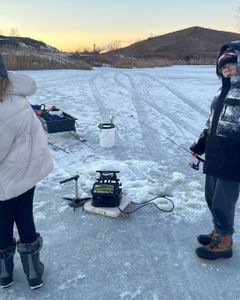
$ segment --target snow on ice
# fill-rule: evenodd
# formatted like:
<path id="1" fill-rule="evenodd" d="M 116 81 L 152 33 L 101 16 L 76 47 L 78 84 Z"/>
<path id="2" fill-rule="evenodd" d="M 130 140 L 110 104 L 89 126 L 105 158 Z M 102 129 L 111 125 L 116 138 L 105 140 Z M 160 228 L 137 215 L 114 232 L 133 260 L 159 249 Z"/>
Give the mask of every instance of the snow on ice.
<path id="1" fill-rule="evenodd" d="M 36 224 L 44 239 L 44 245 L 41 255 L 45 265 L 44 286 L 36 291 L 30 291 L 23 273 L 18 255 L 15 260 L 14 285 L 9 289 L 0 291 L 1 300 L 45 299 L 126 300 L 213 299 L 238 299 L 240 250 L 239 235 L 239 205 L 236 214 L 236 231 L 234 245 L 234 257 L 230 260 L 213 262 L 204 262 L 195 256 L 196 236 L 201 233 L 208 233 L 212 228 L 211 219 L 204 200 L 204 177 L 201 172 L 188 168 L 189 161 L 194 161 L 190 154 L 173 144 L 165 136 L 187 149 L 198 136 L 205 125 L 211 101 L 219 86 L 214 66 L 174 66 L 172 67 L 145 69 L 121 69 L 99 68 L 89 71 L 71 70 L 23 71 L 36 80 L 39 91 L 28 100 L 33 104 L 44 103 L 48 106 L 54 105 L 78 118 L 77 132 L 87 142 L 81 143 L 68 133 L 49 134 L 48 138 L 55 165 L 55 171 L 37 186 L 34 208 Z M 113 219 L 84 212 L 79 209 L 74 212 L 61 197 L 74 195 L 74 183 L 70 182 L 60 186 L 60 181 L 76 174 L 80 175 L 79 181 L 80 197 L 90 196 L 90 189 L 96 178 L 98 169 L 112 169 L 120 171 L 119 177 L 123 185 L 123 191 L 134 201 L 139 203 L 164 193 L 170 196 L 175 205 L 175 211 L 165 214 L 150 206 L 143 208 L 130 216 Z M 109 122 L 113 115 L 117 130 L 115 147 L 108 149 L 100 148 L 98 123 Z M 156 201 L 164 208 L 168 208 L 168 203 L 163 199 Z"/>

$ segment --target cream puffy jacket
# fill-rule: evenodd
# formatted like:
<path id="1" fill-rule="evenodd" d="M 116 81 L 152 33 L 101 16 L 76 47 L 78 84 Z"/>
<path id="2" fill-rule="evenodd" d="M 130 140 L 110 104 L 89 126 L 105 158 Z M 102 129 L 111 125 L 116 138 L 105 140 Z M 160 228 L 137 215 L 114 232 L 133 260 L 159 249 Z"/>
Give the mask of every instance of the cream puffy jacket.
<path id="1" fill-rule="evenodd" d="M 53 162 L 48 148 L 47 139 L 40 122 L 31 107 L 26 97 L 35 93 L 36 87 L 34 80 L 22 74 L 8 72 L 10 84 L 3 102 L 0 102 L 0 201 L 7 200 L 20 195 L 36 185 L 41 180 L 49 174 L 53 169 Z"/>

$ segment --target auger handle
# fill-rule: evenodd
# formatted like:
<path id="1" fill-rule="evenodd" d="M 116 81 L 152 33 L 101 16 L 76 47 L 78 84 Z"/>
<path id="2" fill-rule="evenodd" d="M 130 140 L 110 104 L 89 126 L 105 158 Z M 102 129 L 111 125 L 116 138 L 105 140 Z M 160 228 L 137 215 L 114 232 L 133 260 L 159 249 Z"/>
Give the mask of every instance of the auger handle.
<path id="1" fill-rule="evenodd" d="M 74 176 L 64 180 L 60 181 L 60 185 L 61 184 L 68 182 L 72 180 L 76 180 L 77 181 L 79 177 L 79 175 L 76 175 Z"/>

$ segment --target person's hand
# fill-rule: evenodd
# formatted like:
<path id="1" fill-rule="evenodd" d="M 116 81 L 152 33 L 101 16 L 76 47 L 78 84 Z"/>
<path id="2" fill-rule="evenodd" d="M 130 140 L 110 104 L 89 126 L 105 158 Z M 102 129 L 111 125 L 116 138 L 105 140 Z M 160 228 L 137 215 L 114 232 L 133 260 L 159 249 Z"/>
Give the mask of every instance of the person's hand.
<path id="1" fill-rule="evenodd" d="M 204 152 L 205 145 L 198 141 L 196 142 L 189 148 L 191 152 L 192 155 L 196 157 L 198 155 L 200 155 L 201 156 Z"/>
<path id="2" fill-rule="evenodd" d="M 192 151 L 191 152 L 192 156 L 197 157 L 198 155 L 198 154 Z"/>

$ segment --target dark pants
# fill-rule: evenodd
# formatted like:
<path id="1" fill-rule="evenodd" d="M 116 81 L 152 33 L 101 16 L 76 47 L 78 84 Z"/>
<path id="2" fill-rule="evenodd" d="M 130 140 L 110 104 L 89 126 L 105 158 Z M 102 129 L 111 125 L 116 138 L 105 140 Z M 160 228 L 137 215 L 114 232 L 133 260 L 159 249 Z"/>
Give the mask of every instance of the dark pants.
<path id="1" fill-rule="evenodd" d="M 225 235 L 234 233 L 234 226 L 235 206 L 239 195 L 239 191 L 240 183 L 232 181 L 224 180 L 210 175 L 206 175 L 205 191 L 205 195 L 208 206 L 212 214 L 214 226 L 215 230 Z"/>
<path id="2" fill-rule="evenodd" d="M 33 203 L 34 191 L 35 187 L 19 196 L 5 201 L 0 201 L 0 249 L 4 249 L 12 244 L 14 223 L 16 224 L 21 242 L 24 243 L 31 243 L 35 241 L 37 237 L 33 217 Z"/>

